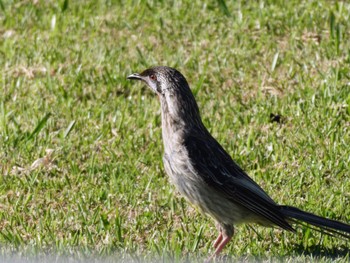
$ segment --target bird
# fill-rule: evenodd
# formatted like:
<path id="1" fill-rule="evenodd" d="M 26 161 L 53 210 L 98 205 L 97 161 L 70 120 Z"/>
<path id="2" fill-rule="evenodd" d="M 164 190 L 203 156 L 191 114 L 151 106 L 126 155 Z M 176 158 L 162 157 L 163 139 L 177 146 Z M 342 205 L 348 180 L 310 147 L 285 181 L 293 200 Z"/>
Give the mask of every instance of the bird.
<path id="1" fill-rule="evenodd" d="M 163 160 L 164 168 L 171 182 L 183 196 L 203 213 L 212 217 L 215 221 L 219 234 L 214 243 L 214 253 L 207 259 L 210 261 L 219 255 L 225 246 L 233 237 L 235 225 L 256 223 L 268 227 L 279 227 L 285 230 L 297 232 L 292 225 L 305 225 L 332 236 L 336 235 L 346 239 L 350 239 L 350 225 L 345 223 L 315 215 L 292 206 L 282 205 L 277 204 L 256 182 L 252 180 L 244 170 L 240 168 L 232 158 L 209 132 L 202 121 L 198 105 L 186 79 L 178 70 L 165 66 L 157 66 L 146 69 L 141 73 L 132 73 L 126 79 L 143 81 L 158 97 L 160 102 L 161 113 L 162 136 L 164 151 Z"/>

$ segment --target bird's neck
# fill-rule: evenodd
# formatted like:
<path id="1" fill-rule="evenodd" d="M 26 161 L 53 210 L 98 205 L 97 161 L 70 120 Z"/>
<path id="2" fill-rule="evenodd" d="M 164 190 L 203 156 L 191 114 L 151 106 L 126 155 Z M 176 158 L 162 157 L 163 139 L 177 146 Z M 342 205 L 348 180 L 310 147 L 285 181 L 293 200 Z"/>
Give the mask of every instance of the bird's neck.
<path id="1" fill-rule="evenodd" d="M 180 145 L 184 143 L 187 135 L 203 131 L 206 129 L 203 124 L 199 112 L 198 107 L 194 99 L 189 101 L 183 100 L 182 99 L 180 104 L 170 93 L 160 98 L 162 115 L 162 134 L 164 146 L 165 153 L 169 154 Z"/>

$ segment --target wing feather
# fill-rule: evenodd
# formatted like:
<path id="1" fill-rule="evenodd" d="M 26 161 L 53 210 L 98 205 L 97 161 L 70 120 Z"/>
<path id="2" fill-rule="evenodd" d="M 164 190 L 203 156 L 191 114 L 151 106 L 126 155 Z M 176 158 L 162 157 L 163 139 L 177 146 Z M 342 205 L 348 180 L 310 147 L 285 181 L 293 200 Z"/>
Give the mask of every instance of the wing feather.
<path id="1" fill-rule="evenodd" d="M 190 134 L 185 140 L 185 146 L 187 150 L 190 164 L 198 174 L 206 183 L 216 191 L 220 192 L 226 197 L 228 201 L 236 203 L 244 207 L 264 219 L 285 229 L 294 231 L 285 219 L 284 215 L 280 211 L 280 207 L 265 193 L 263 189 L 252 180 L 232 159 L 229 155 L 208 132 L 207 134 Z"/>

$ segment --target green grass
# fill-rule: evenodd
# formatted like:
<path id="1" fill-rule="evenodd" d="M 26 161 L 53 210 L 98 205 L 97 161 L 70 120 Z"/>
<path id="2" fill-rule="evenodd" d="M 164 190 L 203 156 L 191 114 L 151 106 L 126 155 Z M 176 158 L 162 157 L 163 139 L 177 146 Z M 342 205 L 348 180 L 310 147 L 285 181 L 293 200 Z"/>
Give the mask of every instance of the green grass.
<path id="1" fill-rule="evenodd" d="M 163 169 L 159 101 L 144 85 L 128 82 L 125 77 L 132 72 L 139 72 L 152 65 L 166 65 L 178 68 L 187 78 L 198 101 L 204 121 L 208 128 L 239 164 L 279 203 L 292 205 L 334 219 L 350 223 L 350 41 L 350 4 L 344 1 L 206 1 L 14 1 L 0 0 L 0 206 L 0 254 L 4 257 L 15 255 L 32 258 L 56 255 L 81 260 L 97 257 L 117 261 L 187 260 L 194 261 L 204 258 L 214 250 L 210 247 L 217 234 L 213 221 L 199 214 L 180 197 L 169 183 Z M 236 260 L 330 261 L 349 262 L 349 242 L 322 235 L 301 227 L 296 234 L 254 226 L 237 226 L 236 234 L 223 253 Z M 283 123 L 270 122 L 270 113 L 283 115 Z"/>

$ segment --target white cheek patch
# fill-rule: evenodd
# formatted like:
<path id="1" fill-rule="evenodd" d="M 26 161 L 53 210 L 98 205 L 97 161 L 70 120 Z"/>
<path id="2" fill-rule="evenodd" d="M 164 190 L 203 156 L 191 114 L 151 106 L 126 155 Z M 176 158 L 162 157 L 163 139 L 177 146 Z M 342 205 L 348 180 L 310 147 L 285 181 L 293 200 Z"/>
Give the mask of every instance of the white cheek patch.
<path id="1" fill-rule="evenodd" d="M 147 76 L 146 82 L 148 85 L 152 90 L 153 91 L 157 93 L 157 84 L 154 82 L 148 77 Z"/>
<path id="2" fill-rule="evenodd" d="M 155 92 L 157 92 L 157 87 L 156 83 L 152 82 L 150 82 L 149 85 L 151 89 Z"/>

